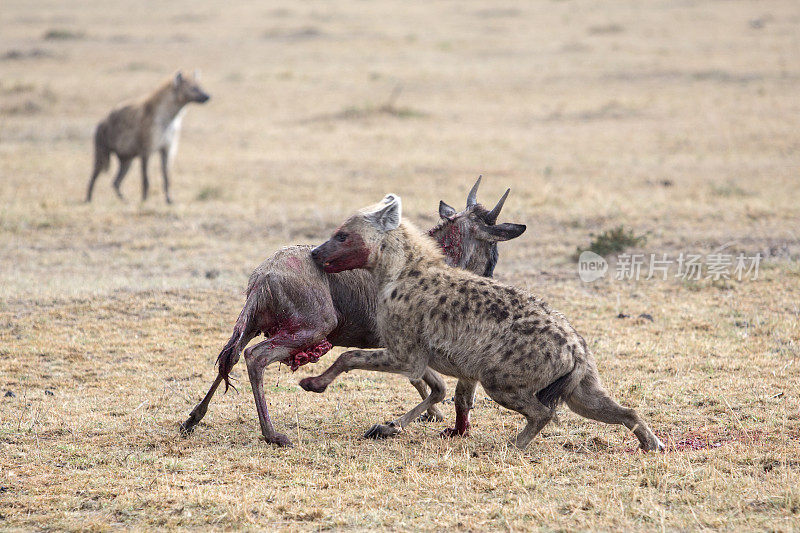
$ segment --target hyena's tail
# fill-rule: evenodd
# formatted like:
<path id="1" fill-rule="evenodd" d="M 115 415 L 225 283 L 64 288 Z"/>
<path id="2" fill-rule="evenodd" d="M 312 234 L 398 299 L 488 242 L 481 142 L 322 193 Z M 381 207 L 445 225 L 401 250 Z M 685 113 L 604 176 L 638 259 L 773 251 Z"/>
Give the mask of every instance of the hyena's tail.
<path id="1" fill-rule="evenodd" d="M 93 174 L 108 171 L 110 164 L 110 150 L 106 141 L 106 127 L 105 123 L 100 123 L 96 129 L 94 143 L 95 154 L 94 169 Z"/>
<path id="2" fill-rule="evenodd" d="M 544 405 L 550 409 L 553 410 L 570 395 L 578 382 L 580 381 L 582 373 L 578 371 L 578 364 L 575 364 L 571 370 L 554 381 L 536 393 L 537 399 Z"/>
<path id="3" fill-rule="evenodd" d="M 95 132 L 94 151 L 94 166 L 88 186 L 86 197 L 86 202 L 90 202 L 92 198 L 93 187 L 99 174 L 107 170 L 110 165 L 110 150 L 106 141 L 106 125 L 104 121 L 103 123 L 99 124 Z"/>

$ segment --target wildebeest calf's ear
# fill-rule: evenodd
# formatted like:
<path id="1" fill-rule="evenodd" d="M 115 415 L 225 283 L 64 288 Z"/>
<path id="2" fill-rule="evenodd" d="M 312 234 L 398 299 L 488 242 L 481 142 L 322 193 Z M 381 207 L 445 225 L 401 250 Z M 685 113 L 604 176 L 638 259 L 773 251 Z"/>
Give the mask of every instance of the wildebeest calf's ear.
<path id="1" fill-rule="evenodd" d="M 506 241 L 518 237 L 526 230 L 526 226 L 521 224 L 505 223 L 490 226 L 486 226 L 481 229 L 489 235 L 492 240 L 499 241 Z"/>
<path id="2" fill-rule="evenodd" d="M 402 204 L 400 197 L 393 194 L 388 194 L 378 206 L 376 210 L 368 214 L 368 218 L 379 231 L 385 232 L 393 230 L 399 226 L 401 218 Z"/>
<path id="3" fill-rule="evenodd" d="M 449 218 L 453 216 L 457 213 L 455 209 L 444 202 L 440 200 L 439 209 L 439 213 L 442 218 Z"/>
<path id="4" fill-rule="evenodd" d="M 181 71 L 178 71 L 175 75 L 173 82 L 173 85 L 175 88 L 179 87 L 183 80 L 183 76 Z"/>

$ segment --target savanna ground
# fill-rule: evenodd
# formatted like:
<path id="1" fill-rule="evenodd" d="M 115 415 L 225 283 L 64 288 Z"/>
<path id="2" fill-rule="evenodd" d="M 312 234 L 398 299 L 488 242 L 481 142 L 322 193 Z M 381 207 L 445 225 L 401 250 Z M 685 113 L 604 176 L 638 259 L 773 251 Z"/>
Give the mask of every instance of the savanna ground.
<path id="1" fill-rule="evenodd" d="M 276 3 L 3 1 L 0 22 L 0 391 L 0 427 L 0 529 L 208 529 L 662 529 L 795 530 L 800 528 L 800 360 L 800 235 L 800 128 L 800 12 L 795 1 L 667 2 L 340 2 Z M 588 340 L 615 398 L 639 410 L 670 449 L 666 454 L 640 454 L 626 429 L 593 423 L 562 409 L 560 425 L 549 425 L 524 453 L 506 445 L 523 418 L 498 407 L 479 389 L 471 437 L 444 441 L 436 436 L 454 420 L 452 402 L 445 405 L 447 422 L 414 425 L 394 440 L 375 442 L 359 438 L 371 424 L 397 416 L 418 400 L 405 378 L 357 372 L 344 376 L 322 396 L 303 392 L 297 380 L 322 370 L 340 350 L 293 374 L 284 365 L 267 369 L 268 401 L 279 428 L 291 436 L 297 447 L 279 450 L 262 442 L 243 363 L 234 372 L 240 392 L 217 396 L 203 424 L 187 439 L 176 430 L 215 375 L 213 362 L 239 311 L 248 272 L 285 243 L 320 243 L 346 215 L 391 191 L 403 195 L 405 214 L 423 227 L 433 225 L 439 198 L 461 208 L 469 186 L 480 172 L 485 178 L 479 198 L 492 205 L 507 186 L 513 189 L 501 219 L 529 225 L 524 236 L 502 246 L 497 278 L 531 289 L 566 314 Z M 173 173 L 174 208 L 164 204 L 156 162 L 151 161 L 152 196 L 142 206 L 137 166 L 123 183 L 127 204 L 113 197 L 108 173 L 98 181 L 93 205 L 81 203 L 90 170 L 93 126 L 117 102 L 146 93 L 178 68 L 201 69 L 211 102 L 189 108 Z M 637 251 L 662 254 L 727 252 L 764 255 L 757 281 L 616 281 L 611 274 L 590 285 L 579 280 L 573 253 L 596 233 L 620 225 L 648 238 Z"/>

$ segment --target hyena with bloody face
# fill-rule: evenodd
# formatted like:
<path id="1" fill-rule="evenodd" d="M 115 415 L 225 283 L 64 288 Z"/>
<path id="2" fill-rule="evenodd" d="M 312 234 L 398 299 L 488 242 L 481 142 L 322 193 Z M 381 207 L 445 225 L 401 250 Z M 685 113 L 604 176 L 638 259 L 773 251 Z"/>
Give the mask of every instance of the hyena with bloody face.
<path id="1" fill-rule="evenodd" d="M 191 102 L 204 103 L 210 99 L 209 95 L 200 88 L 196 75 L 191 79 L 178 72 L 175 76 L 146 97 L 136 102 L 125 104 L 115 109 L 97 126 L 94 139 L 95 161 L 86 196 L 86 203 L 91 201 L 95 182 L 100 173 L 109 168 L 111 153 L 117 154 L 119 167 L 113 186 L 118 197 L 124 199 L 119 189 L 134 158 L 141 158 L 142 188 L 142 201 L 146 200 L 149 187 L 147 167 L 149 157 L 156 149 L 160 155 L 165 197 L 167 204 L 172 202 L 169 191 L 169 165 L 176 152 L 185 105 Z"/>
<path id="2" fill-rule="evenodd" d="M 244 351 L 245 358 L 263 436 L 267 442 L 290 446 L 290 439 L 274 429 L 266 404 L 263 391 L 263 373 L 266 366 L 281 361 L 295 370 L 305 364 L 316 361 L 334 346 L 377 348 L 383 346 L 376 330 L 377 287 L 371 275 L 363 270 L 325 273 L 311 259 L 311 246 L 294 246 L 281 249 L 266 260 L 253 272 L 248 283 L 246 303 L 235 324 L 233 334 L 218 356 L 219 372 L 206 395 L 180 427 L 183 434 L 189 434 L 204 417 L 216 389 L 225 380 L 227 390 L 230 371 L 239 359 L 241 350 L 254 338 L 263 333 L 266 340 Z M 518 237 L 525 229 L 525 225 L 496 223 L 509 189 L 492 210 L 485 209 L 477 200 L 479 177 L 467 197 L 467 207 L 460 212 L 441 201 L 438 209 L 442 221 L 428 232 L 442 249 L 447 264 L 490 277 L 498 259 L 497 242 Z M 429 395 L 427 383 L 438 383 L 442 378 L 429 368 L 423 376 L 410 380 L 424 399 Z M 427 419 L 442 420 L 442 415 L 434 403 L 428 406 Z"/>
<path id="3" fill-rule="evenodd" d="M 481 383 L 488 395 L 501 405 L 525 415 L 528 424 L 513 441 L 520 448 L 524 448 L 555 415 L 555 408 L 563 399 L 571 409 L 582 416 L 608 423 L 623 424 L 636 435 L 643 450 L 663 450 L 664 446 L 634 410 L 621 407 L 609 395 L 601 383 L 592 354 L 584 340 L 561 314 L 537 297 L 516 288 L 460 270 L 447 268 L 441 253 L 430 239 L 423 237 L 409 224 L 401 221 L 401 200 L 390 194 L 379 204 L 362 210 L 337 229 L 332 238 L 312 251 L 313 258 L 327 271 L 361 267 L 372 272 L 378 287 L 377 329 L 386 347 L 380 350 L 354 350 L 346 352 L 322 375 L 300 381 L 304 389 L 320 393 L 342 372 L 359 369 L 398 373 L 416 379 L 431 370 L 459 378 L 455 397 L 456 427 L 443 433 L 448 437 L 467 433 L 476 384 Z M 393 422 L 375 425 L 365 436 L 376 438 L 395 435 L 429 406 L 444 399 L 445 385 L 441 378 L 431 384 L 431 394 L 412 410 Z"/>

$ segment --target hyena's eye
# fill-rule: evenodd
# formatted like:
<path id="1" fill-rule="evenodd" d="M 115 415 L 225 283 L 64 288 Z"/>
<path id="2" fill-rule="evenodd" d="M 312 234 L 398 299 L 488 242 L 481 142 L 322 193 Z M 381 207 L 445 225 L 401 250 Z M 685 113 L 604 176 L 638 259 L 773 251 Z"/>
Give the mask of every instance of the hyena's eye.
<path id="1" fill-rule="evenodd" d="M 335 236 L 334 234 L 334 239 L 339 242 L 344 242 L 347 240 L 348 234 L 343 232 L 338 232 Z"/>

